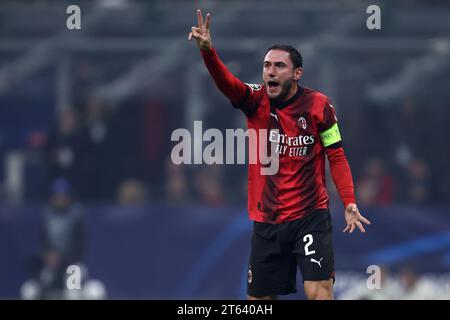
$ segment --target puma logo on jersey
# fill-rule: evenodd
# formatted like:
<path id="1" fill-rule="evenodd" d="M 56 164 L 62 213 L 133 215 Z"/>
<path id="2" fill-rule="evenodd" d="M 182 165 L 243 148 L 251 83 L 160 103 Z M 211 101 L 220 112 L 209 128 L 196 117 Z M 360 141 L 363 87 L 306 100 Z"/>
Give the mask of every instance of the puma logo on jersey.
<path id="1" fill-rule="evenodd" d="M 318 261 L 313 258 L 312 259 L 311 257 L 310 262 L 315 263 L 317 263 L 321 269 L 321 261 L 324 259 L 322 258 L 321 257 L 319 261 Z"/>
<path id="2" fill-rule="evenodd" d="M 271 112 L 270 115 L 271 116 L 273 116 L 277 121 L 278 123 L 279 121 L 277 116 L 278 115 Z"/>

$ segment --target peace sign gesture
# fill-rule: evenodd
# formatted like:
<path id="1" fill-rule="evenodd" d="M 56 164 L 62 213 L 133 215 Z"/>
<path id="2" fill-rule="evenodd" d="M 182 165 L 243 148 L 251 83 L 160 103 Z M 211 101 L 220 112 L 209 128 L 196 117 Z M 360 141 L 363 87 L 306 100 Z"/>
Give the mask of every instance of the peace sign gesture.
<path id="1" fill-rule="evenodd" d="M 201 10 L 197 8 L 198 27 L 192 26 L 191 28 L 191 32 L 189 33 L 188 40 L 195 38 L 197 43 L 198 47 L 203 50 L 209 50 L 212 48 L 212 44 L 209 29 L 210 22 L 211 16 L 209 12 L 206 16 L 206 21 L 204 24 Z"/>

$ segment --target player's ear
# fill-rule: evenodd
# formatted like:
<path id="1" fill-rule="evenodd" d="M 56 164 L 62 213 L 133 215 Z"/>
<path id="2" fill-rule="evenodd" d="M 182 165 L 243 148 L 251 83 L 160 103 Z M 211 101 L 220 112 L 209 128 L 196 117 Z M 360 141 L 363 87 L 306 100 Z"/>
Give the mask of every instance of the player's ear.
<path id="1" fill-rule="evenodd" d="M 294 77 L 297 82 L 302 76 L 303 74 L 303 70 L 300 66 L 298 69 L 297 67 L 294 71 Z"/>

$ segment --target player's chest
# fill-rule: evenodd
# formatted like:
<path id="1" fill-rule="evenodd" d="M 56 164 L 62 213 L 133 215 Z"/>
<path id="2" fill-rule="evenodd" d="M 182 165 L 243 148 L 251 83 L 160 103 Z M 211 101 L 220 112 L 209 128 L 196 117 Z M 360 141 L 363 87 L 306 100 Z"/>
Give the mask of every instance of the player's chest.
<path id="1" fill-rule="evenodd" d="M 313 110 L 309 104 L 297 104 L 288 106 L 284 108 L 276 108 L 266 103 L 263 107 L 258 110 L 257 117 L 252 121 L 251 126 L 257 129 L 277 130 L 281 133 L 289 136 L 310 135 L 317 135 L 317 118 L 312 111 Z"/>
<path id="2" fill-rule="evenodd" d="M 271 108 L 269 112 L 268 130 L 277 129 L 282 133 L 292 136 L 316 134 L 317 130 L 316 124 L 314 120 L 314 116 L 308 111 L 279 109 Z"/>
<path id="3" fill-rule="evenodd" d="M 269 144 L 273 146 L 274 152 L 279 155 L 282 161 L 303 161 L 313 154 L 312 152 L 319 143 L 319 137 L 316 118 L 310 109 L 298 105 L 287 107 L 280 109 L 274 108 L 269 106 L 262 110 L 261 108 L 260 113 L 249 127 L 267 132 L 267 140 Z"/>

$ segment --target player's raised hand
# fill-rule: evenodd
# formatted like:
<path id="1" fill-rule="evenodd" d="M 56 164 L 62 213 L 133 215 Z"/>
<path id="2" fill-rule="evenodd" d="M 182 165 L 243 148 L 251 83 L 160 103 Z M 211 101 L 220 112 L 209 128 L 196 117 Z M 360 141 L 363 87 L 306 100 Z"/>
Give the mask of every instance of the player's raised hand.
<path id="1" fill-rule="evenodd" d="M 205 24 L 203 21 L 202 13 L 200 9 L 197 9 L 197 15 L 198 25 L 197 27 L 193 26 L 191 28 L 191 32 L 189 33 L 188 40 L 195 39 L 197 44 L 200 49 L 205 50 L 209 50 L 212 48 L 212 44 L 209 29 L 211 17 L 210 13 L 207 12 Z"/>
<path id="2" fill-rule="evenodd" d="M 345 210 L 345 214 L 346 226 L 344 230 L 342 231 L 345 232 L 352 233 L 357 226 L 361 232 L 365 233 L 365 230 L 362 223 L 360 222 L 364 223 L 368 225 L 372 224 L 365 218 L 361 215 L 356 205 L 357 204 L 352 203 L 350 204 L 349 204 Z"/>

